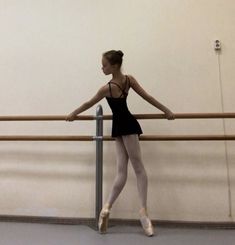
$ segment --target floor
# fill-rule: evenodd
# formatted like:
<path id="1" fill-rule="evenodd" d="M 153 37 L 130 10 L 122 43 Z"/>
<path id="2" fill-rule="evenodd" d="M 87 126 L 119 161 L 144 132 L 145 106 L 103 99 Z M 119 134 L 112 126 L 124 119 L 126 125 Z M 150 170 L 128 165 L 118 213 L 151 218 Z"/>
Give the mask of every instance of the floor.
<path id="1" fill-rule="evenodd" d="M 152 237 L 147 237 L 144 235 L 140 226 L 114 226 L 109 228 L 107 234 L 103 235 L 100 234 L 95 230 L 87 226 L 79 225 L 65 225 L 43 224 L 15 223 L 9 222 L 0 222 L 0 245 L 106 245 L 104 244 L 113 245 L 158 245 L 201 245 L 235 245 L 235 230 L 203 229 L 166 228 L 161 227 L 157 229 L 155 226 L 156 235 Z"/>

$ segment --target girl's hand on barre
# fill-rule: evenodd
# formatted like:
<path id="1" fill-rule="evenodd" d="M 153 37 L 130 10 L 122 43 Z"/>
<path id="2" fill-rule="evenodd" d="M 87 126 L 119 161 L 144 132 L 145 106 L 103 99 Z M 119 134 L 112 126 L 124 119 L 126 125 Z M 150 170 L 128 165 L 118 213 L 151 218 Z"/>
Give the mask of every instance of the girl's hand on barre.
<path id="1" fill-rule="evenodd" d="M 174 113 L 169 110 L 167 110 L 166 112 L 165 110 L 165 115 L 168 120 L 174 120 L 175 118 L 175 117 Z"/>
<path id="2" fill-rule="evenodd" d="M 73 112 L 66 117 L 66 121 L 74 121 L 75 117 L 76 119 L 76 114 Z"/>

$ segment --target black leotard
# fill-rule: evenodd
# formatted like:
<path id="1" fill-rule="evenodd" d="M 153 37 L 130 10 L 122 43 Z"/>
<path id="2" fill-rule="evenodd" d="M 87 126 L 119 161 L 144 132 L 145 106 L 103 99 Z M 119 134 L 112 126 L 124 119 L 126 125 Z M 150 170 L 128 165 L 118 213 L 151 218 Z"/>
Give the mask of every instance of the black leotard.
<path id="1" fill-rule="evenodd" d="M 115 137 L 123 135 L 137 134 L 139 135 L 143 133 L 141 128 L 138 122 L 134 116 L 132 115 L 128 109 L 126 100 L 127 98 L 128 93 L 126 91 L 127 86 L 131 87 L 130 86 L 129 76 L 126 76 L 126 84 L 124 89 L 121 88 L 118 84 L 113 82 L 109 82 L 110 97 L 106 97 L 108 103 L 111 109 L 113 114 L 112 127 L 112 137 Z M 112 84 L 114 84 L 119 87 L 122 93 L 121 93 L 120 97 L 116 98 L 112 96 L 111 85 Z"/>

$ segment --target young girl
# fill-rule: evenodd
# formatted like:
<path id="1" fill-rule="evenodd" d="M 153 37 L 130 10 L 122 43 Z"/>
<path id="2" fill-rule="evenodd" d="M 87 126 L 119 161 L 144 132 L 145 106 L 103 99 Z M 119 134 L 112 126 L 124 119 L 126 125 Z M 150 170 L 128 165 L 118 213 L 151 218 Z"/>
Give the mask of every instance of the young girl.
<path id="1" fill-rule="evenodd" d="M 148 182 L 146 172 L 142 161 L 139 140 L 139 136 L 142 132 L 141 127 L 133 115 L 129 112 L 126 101 L 127 99 L 129 89 L 131 88 L 144 99 L 151 104 L 165 113 L 166 118 L 170 120 L 174 119 L 174 114 L 166 107 L 160 103 L 143 89 L 134 77 L 130 75 L 124 75 L 121 70 L 122 60 L 123 55 L 122 51 L 111 50 L 103 54 L 102 61 L 102 70 L 105 75 L 112 75 L 112 80 L 100 88 L 94 97 L 93 97 L 67 116 L 66 121 L 73 121 L 77 115 L 91 107 L 105 97 L 113 113 L 112 135 L 115 139 L 116 144 L 117 162 L 117 173 L 111 192 L 100 213 L 99 222 L 99 233 L 106 233 L 110 211 L 113 204 L 122 190 L 127 180 L 127 168 L 129 158 L 134 169 L 137 179 L 137 186 L 141 203 L 141 207 L 139 212 L 140 216 L 140 221 L 144 231 L 147 236 L 152 236 L 154 232 L 152 224 L 147 212 L 147 188 Z"/>

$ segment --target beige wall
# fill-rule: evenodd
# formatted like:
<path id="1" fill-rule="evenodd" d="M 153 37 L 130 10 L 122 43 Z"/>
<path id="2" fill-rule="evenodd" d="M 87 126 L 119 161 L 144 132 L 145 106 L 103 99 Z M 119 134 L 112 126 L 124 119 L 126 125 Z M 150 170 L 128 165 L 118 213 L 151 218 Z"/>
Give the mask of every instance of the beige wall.
<path id="1" fill-rule="evenodd" d="M 105 77 L 101 71 L 101 54 L 108 49 L 121 49 L 125 54 L 123 71 L 136 77 L 146 90 L 176 113 L 191 112 L 234 112 L 235 102 L 233 97 L 235 74 L 234 68 L 235 54 L 235 30 L 235 2 L 231 0 L 110 0 L 84 0 L 32 1 L 0 0 L 0 79 L 1 83 L 0 96 L 1 100 L 0 115 L 66 115 L 94 94 L 100 86 L 106 83 L 111 77 Z M 0 214 L 77 217 L 94 217 L 95 173 L 95 142 L 1 142 L 0 155 Z M 215 221 L 233 221 L 235 209 L 234 189 L 235 183 L 234 152 L 235 144 L 231 142 L 176 142 L 141 142 L 143 157 L 149 179 L 148 205 L 151 218 L 166 220 Z M 227 133 L 234 134 L 235 125 L 233 119 L 223 119 L 196 120 L 158 120 L 140 121 L 145 134 L 220 134 Z M 95 135 L 95 122 L 77 122 L 72 123 L 60 122 L 0 122 L 0 135 L 23 134 L 58 134 Z M 113 207 L 112 217 L 125 218 L 138 218 L 139 201 L 133 169 L 129 164 L 129 177 L 125 188 Z M 109 193 L 115 174 L 115 144 L 105 142 L 104 147 L 104 200 Z M 162 113 L 137 96 L 132 90 L 129 96 L 129 108 L 134 113 Z M 229 218 L 228 173 L 231 181 L 232 205 L 233 216 Z M 219 56 L 213 49 L 213 39 L 221 39 L 223 50 Z M 105 136 L 110 134 L 111 123 L 106 121 L 104 125 Z M 104 99 L 101 103 L 105 114 L 111 113 Z M 95 114 L 95 106 L 83 114 Z"/>

